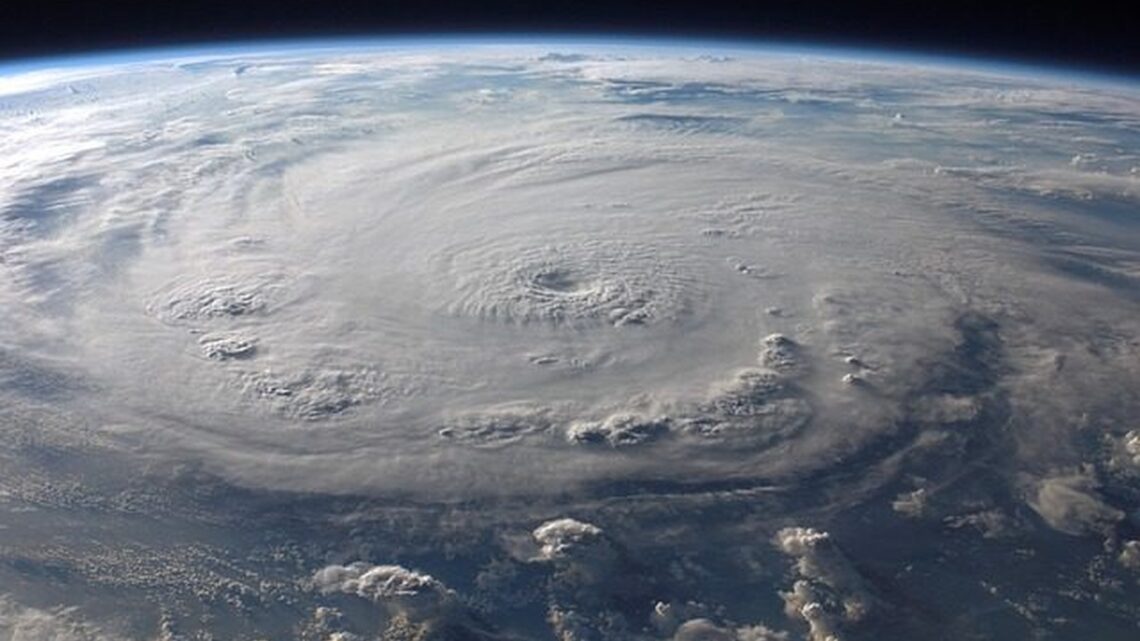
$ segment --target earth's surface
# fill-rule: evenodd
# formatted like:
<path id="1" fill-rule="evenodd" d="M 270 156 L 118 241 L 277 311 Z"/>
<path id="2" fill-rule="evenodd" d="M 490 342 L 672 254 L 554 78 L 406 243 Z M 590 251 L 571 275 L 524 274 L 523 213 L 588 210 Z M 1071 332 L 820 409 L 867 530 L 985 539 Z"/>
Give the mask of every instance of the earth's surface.
<path id="1" fill-rule="evenodd" d="M 1140 86 L 1123 81 L 961 64 L 687 43 L 535 42 L 382 42 L 156 52 L 8 68 L 0 78 L 0 641 L 481 639 L 648 640 L 1138 639 L 1140 618 Z"/>

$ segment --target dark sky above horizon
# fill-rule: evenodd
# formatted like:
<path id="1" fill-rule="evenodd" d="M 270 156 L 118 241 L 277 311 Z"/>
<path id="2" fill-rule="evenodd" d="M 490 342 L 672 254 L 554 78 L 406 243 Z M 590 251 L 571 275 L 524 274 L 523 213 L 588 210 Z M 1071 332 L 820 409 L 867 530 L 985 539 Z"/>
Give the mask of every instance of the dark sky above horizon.
<path id="1" fill-rule="evenodd" d="M 0 59 L 108 49 L 218 41 L 342 35 L 556 31 L 577 34 L 623 34 L 750 38 L 988 57 L 1023 62 L 1105 70 L 1140 76 L 1140 38 L 1133 22 L 1109 5 L 1096 2 L 1069 3 L 935 2 L 812 2 L 804 0 L 598 1 L 470 0 L 104 0 L 95 3 L 72 0 L 3 0 L 0 4 Z"/>

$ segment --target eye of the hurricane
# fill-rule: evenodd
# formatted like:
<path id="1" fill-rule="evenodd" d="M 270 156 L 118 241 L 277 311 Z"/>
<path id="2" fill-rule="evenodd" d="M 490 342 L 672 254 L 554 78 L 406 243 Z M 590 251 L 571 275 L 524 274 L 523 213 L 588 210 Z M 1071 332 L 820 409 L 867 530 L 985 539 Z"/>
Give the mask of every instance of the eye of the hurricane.
<path id="1" fill-rule="evenodd" d="M 534 302 L 548 307 L 550 320 L 561 322 L 583 317 L 606 321 L 615 325 L 640 324 L 650 319 L 651 311 L 647 305 L 646 296 L 634 296 L 619 278 L 590 274 L 563 267 L 544 266 L 532 271 L 528 270 L 523 273 L 525 296 Z"/>
<path id="2" fill-rule="evenodd" d="M 532 276 L 531 283 L 537 294 L 545 293 L 556 296 L 563 296 L 586 295 L 604 288 L 604 284 L 592 278 L 585 278 L 569 269 L 553 267 L 546 269 L 541 269 Z"/>
<path id="3" fill-rule="evenodd" d="M 518 324 L 541 323 L 582 327 L 597 325 L 627 326 L 677 322 L 692 312 L 694 299 L 701 291 L 694 281 L 692 262 L 651 245 L 592 239 L 573 239 L 558 246 L 540 245 L 521 247 L 507 243 L 490 247 L 476 246 L 459 250 L 458 257 L 444 263 L 457 277 L 457 299 L 448 302 L 448 310 L 457 315 Z"/>

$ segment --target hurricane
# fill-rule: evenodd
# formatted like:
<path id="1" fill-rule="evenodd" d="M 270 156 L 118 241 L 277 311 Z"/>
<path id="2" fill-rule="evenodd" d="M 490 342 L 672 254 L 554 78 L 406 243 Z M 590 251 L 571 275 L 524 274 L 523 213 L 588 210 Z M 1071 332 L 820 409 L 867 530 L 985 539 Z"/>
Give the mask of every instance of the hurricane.
<path id="1" fill-rule="evenodd" d="M 1133 638 L 1140 595 L 1140 88 L 1128 81 L 960 61 L 711 43 L 486 40 L 310 43 L 172 50 L 0 73 L 0 640 L 505 639 L 731 641 L 1008 638 Z"/>

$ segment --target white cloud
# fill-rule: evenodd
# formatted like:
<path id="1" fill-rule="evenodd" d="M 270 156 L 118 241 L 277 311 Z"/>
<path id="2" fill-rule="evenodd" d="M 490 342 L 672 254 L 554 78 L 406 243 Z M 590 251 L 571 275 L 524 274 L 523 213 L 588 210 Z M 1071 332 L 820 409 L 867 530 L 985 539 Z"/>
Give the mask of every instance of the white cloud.
<path id="1" fill-rule="evenodd" d="M 540 545 L 538 558 L 542 560 L 555 560 L 576 558 L 588 553 L 592 548 L 608 545 L 603 537 L 603 531 L 596 526 L 567 517 L 546 522 L 536 528 L 532 533 L 534 540 Z"/>
<path id="2" fill-rule="evenodd" d="M 123 641 L 123 637 L 109 634 L 82 619 L 77 610 L 68 608 L 40 609 L 21 606 L 5 596 L 0 596 L 0 641 Z"/>
<path id="3" fill-rule="evenodd" d="M 694 619 L 682 623 L 677 629 L 673 636 L 673 641 L 735 641 L 736 637 L 730 630 L 717 626 L 707 619 Z"/>
<path id="4" fill-rule="evenodd" d="M 929 498 L 927 492 L 924 488 L 920 488 L 911 492 L 899 494 L 892 503 L 892 508 L 899 513 L 912 518 L 916 518 L 922 516 L 927 504 Z"/>
<path id="5" fill-rule="evenodd" d="M 834 542 L 829 534 L 812 528 L 790 527 L 776 532 L 775 545 L 785 554 L 796 559 L 795 569 L 799 578 L 794 582 L 792 590 L 782 594 L 788 616 L 801 619 L 809 625 L 812 641 L 826 641 L 843 638 L 843 631 L 846 627 L 864 621 L 878 604 L 862 577 Z"/>
<path id="6" fill-rule="evenodd" d="M 312 578 L 312 587 L 325 594 L 343 593 L 356 596 L 377 604 L 386 616 L 386 630 L 381 638 L 401 638 L 400 634 L 410 634 L 423 639 L 444 639 L 453 634 L 464 634 L 465 638 L 489 640 L 495 638 L 493 634 L 485 630 L 469 616 L 455 592 L 431 576 L 396 565 L 374 565 L 358 562 L 347 565 L 330 565 L 317 571 Z M 319 611 L 316 622 L 323 627 L 330 627 L 322 623 Z"/>
<path id="7" fill-rule="evenodd" d="M 313 584 L 323 592 L 344 592 L 379 602 L 384 600 L 425 595 L 445 596 L 448 592 L 444 585 L 429 575 L 417 572 L 395 565 L 374 565 L 358 562 L 348 565 L 331 565 L 317 571 L 313 577 Z"/>
<path id="8" fill-rule="evenodd" d="M 567 435 L 572 442 L 586 445 L 603 442 L 611 447 L 626 447 L 639 445 L 663 436 L 669 429 L 669 420 L 664 417 L 648 417 L 627 413 L 620 413 L 608 417 L 602 421 L 580 421 L 570 426 Z"/>
<path id="9" fill-rule="evenodd" d="M 672 637 L 673 641 L 787 641 L 789 637 L 788 633 L 771 629 L 763 625 L 745 626 L 736 628 L 719 626 L 707 619 L 699 618 L 687 621 L 681 624 Z"/>
<path id="10" fill-rule="evenodd" d="M 1097 483 L 1090 475 L 1079 472 L 1045 478 L 1036 483 L 1035 493 L 1029 498 L 1029 505 L 1050 527 L 1070 535 L 1080 535 L 1103 532 L 1124 517 L 1123 512 L 1107 504 L 1097 494 Z"/>
<path id="11" fill-rule="evenodd" d="M 1128 540 L 1123 543 L 1118 559 L 1121 564 L 1129 569 L 1140 570 L 1140 541 L 1134 540 Z"/>

